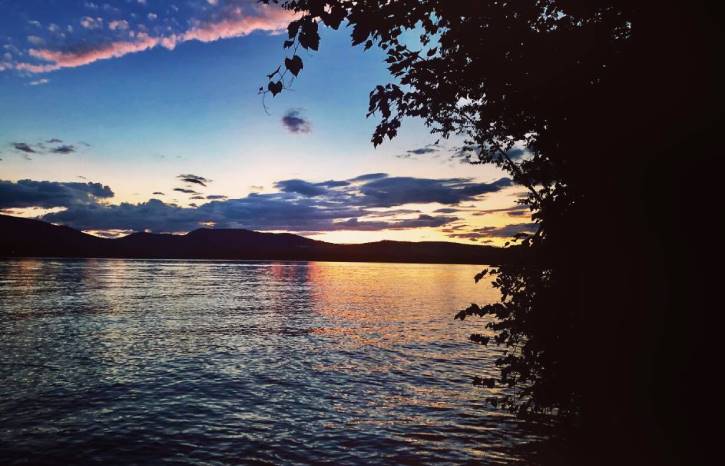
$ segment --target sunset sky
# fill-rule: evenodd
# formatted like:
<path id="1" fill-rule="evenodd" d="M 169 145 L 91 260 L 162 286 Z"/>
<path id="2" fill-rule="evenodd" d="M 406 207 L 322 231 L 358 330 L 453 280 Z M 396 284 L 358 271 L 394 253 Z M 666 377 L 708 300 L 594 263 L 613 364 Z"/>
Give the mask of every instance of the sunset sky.
<path id="1" fill-rule="evenodd" d="M 380 51 L 350 47 L 349 30 L 323 31 L 320 52 L 301 52 L 305 68 L 289 91 L 263 100 L 256 90 L 284 58 L 283 33 L 290 17 L 286 11 L 258 6 L 254 0 L 125 0 L 109 1 L 57 0 L 0 0 L 0 211 L 9 214 L 35 217 L 102 235 L 116 235 L 138 230 L 180 233 L 204 226 L 292 232 L 335 242 L 359 242 L 383 239 L 438 240 L 500 244 L 510 235 L 530 228 L 527 212 L 514 204 L 523 191 L 494 167 L 468 164 L 455 157 L 461 140 L 440 141 L 439 146 L 420 121 L 406 120 L 397 138 L 373 149 L 370 139 L 377 117 L 366 118 L 369 90 L 390 80 Z"/>

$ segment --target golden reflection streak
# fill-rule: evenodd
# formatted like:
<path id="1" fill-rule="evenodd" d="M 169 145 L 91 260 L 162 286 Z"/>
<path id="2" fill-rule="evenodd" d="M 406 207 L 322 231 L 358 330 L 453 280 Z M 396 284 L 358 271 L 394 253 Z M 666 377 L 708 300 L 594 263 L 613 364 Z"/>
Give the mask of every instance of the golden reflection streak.
<path id="1" fill-rule="evenodd" d="M 448 266 L 417 264 L 398 264 L 368 263 L 363 266 L 353 263 L 309 263 L 309 276 L 315 309 L 330 325 L 313 329 L 312 332 L 321 335 L 342 336 L 354 346 L 372 345 L 389 347 L 397 344 L 422 343 L 438 340 L 440 335 L 430 330 L 431 326 L 447 328 L 451 334 L 458 336 L 465 325 L 453 321 L 453 312 L 473 302 L 492 302 L 498 298 L 498 292 L 485 280 L 475 286 L 473 276 L 483 267 L 475 266 Z M 433 302 L 451 303 L 444 309 L 429 305 Z M 470 274 L 471 280 L 460 280 L 462 275 Z M 371 309 L 385 309 L 385 313 L 375 312 Z M 400 302 L 400 296 L 406 296 L 405 304 Z M 408 332 L 402 332 L 400 328 L 409 328 Z"/>

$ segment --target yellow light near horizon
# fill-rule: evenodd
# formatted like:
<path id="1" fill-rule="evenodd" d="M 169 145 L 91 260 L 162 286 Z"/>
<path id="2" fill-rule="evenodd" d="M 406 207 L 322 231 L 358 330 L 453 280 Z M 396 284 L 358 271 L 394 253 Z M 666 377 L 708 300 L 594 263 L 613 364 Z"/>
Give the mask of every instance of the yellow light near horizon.
<path id="1" fill-rule="evenodd" d="M 438 230 L 430 228 L 424 229 L 396 230 L 363 231 L 341 230 L 321 233 L 307 236 L 313 239 L 335 243 L 344 244 L 350 244 L 372 242 L 384 240 L 403 241 L 445 241 L 447 237 L 443 233 Z"/>

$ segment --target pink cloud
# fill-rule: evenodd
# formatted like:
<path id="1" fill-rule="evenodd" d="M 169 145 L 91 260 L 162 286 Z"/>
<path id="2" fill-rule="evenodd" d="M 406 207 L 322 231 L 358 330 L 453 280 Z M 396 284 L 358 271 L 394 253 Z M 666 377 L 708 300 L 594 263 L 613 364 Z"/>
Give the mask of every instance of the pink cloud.
<path id="1" fill-rule="evenodd" d="M 190 41 L 212 42 L 224 39 L 244 36 L 256 31 L 278 32 L 285 29 L 293 16 L 290 12 L 273 7 L 259 7 L 256 15 L 246 15 L 239 10 L 235 10 L 230 17 L 208 22 L 199 22 L 183 33 L 164 36 L 152 36 L 143 32 L 134 34 L 132 39 L 111 42 L 80 50 L 29 49 L 29 55 L 47 63 L 37 64 L 20 62 L 15 64 L 16 70 L 32 73 L 45 73 L 65 68 L 72 68 L 87 65 L 100 60 L 119 58 L 132 53 L 142 52 L 159 46 L 172 50 L 179 44 Z"/>
<path id="2" fill-rule="evenodd" d="M 141 52 L 153 48 L 159 44 L 158 39 L 139 33 L 134 41 L 118 41 L 100 45 L 93 49 L 78 51 L 55 51 L 47 49 L 30 49 L 29 54 L 34 57 L 50 63 L 38 65 L 23 63 L 17 63 L 16 69 L 33 73 L 43 73 L 65 68 L 77 67 L 89 64 L 99 60 L 122 57 L 127 54 Z"/>
<path id="3" fill-rule="evenodd" d="M 109 22 L 108 26 L 110 30 L 128 30 L 129 28 L 129 23 L 125 20 L 114 20 Z"/>
<path id="4" fill-rule="evenodd" d="M 86 16 L 80 20 L 80 24 L 87 29 L 101 29 L 103 26 L 103 19 L 99 17 L 98 18 L 94 18 Z"/>
<path id="5" fill-rule="evenodd" d="M 183 36 L 185 41 L 195 40 L 203 42 L 211 42 L 226 38 L 244 36 L 255 30 L 279 31 L 285 29 L 293 17 L 288 11 L 277 9 L 265 8 L 266 12 L 265 16 L 239 16 L 235 18 L 221 20 L 217 22 L 198 25 L 187 31 Z"/>

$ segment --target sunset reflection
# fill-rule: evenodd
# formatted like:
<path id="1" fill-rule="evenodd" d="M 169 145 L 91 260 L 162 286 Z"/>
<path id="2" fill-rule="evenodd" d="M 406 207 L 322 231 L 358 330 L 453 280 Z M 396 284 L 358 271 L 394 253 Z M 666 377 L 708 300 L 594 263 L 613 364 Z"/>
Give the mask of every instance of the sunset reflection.
<path id="1" fill-rule="evenodd" d="M 343 336 L 348 344 L 389 346 L 395 344 L 422 343 L 439 339 L 441 329 L 453 338 L 458 338 L 468 330 L 458 322 L 452 322 L 452 311 L 474 302 L 492 301 L 498 295 L 487 280 L 476 285 L 472 278 L 482 268 L 477 266 L 440 267 L 435 265 L 409 264 L 310 263 L 308 270 L 315 311 L 324 316 L 328 325 L 313 329 L 316 334 Z M 460 279 L 468 274 L 470 280 Z M 404 302 L 401 296 L 408 297 Z"/>
<path id="2" fill-rule="evenodd" d="M 396 451 L 415 451 L 415 457 L 432 455 L 442 442 L 468 458 L 508 457 L 507 448 L 495 434 L 518 428 L 512 420 L 482 404 L 486 394 L 470 387 L 471 376 L 494 375 L 495 365 L 481 363 L 498 355 L 496 350 L 472 345 L 467 338 L 473 329 L 480 330 L 480 321 L 453 321 L 453 313 L 471 302 L 488 303 L 496 297 L 489 283 L 473 283 L 480 266 L 450 265 L 253 261 L 93 260 L 0 261 L 0 321 L 5 335 L 0 361 L 2 404 L 18 406 L 27 399 L 40 400 L 23 408 L 25 415 L 2 418 L 4 425 L 22 433 L 18 423 L 29 416 L 46 419 L 73 413 L 68 429 L 81 433 L 71 443 L 92 435 L 97 426 L 113 426 L 112 436 L 139 427 L 155 431 L 163 443 L 175 446 L 177 431 L 198 432 L 197 443 L 222 451 L 241 445 L 263 445 L 285 454 L 315 455 L 314 439 L 327 438 L 331 457 L 345 454 L 341 443 L 354 442 L 357 454 L 375 455 L 380 441 L 396 445 Z M 200 419 L 221 429 L 210 433 L 196 430 Z M 40 434 L 39 441 L 54 445 L 55 436 Z M 302 439 L 290 446 L 289 437 Z M 451 433 L 443 435 L 435 429 L 446 429 Z M 224 446 L 213 444 L 221 436 Z"/>

